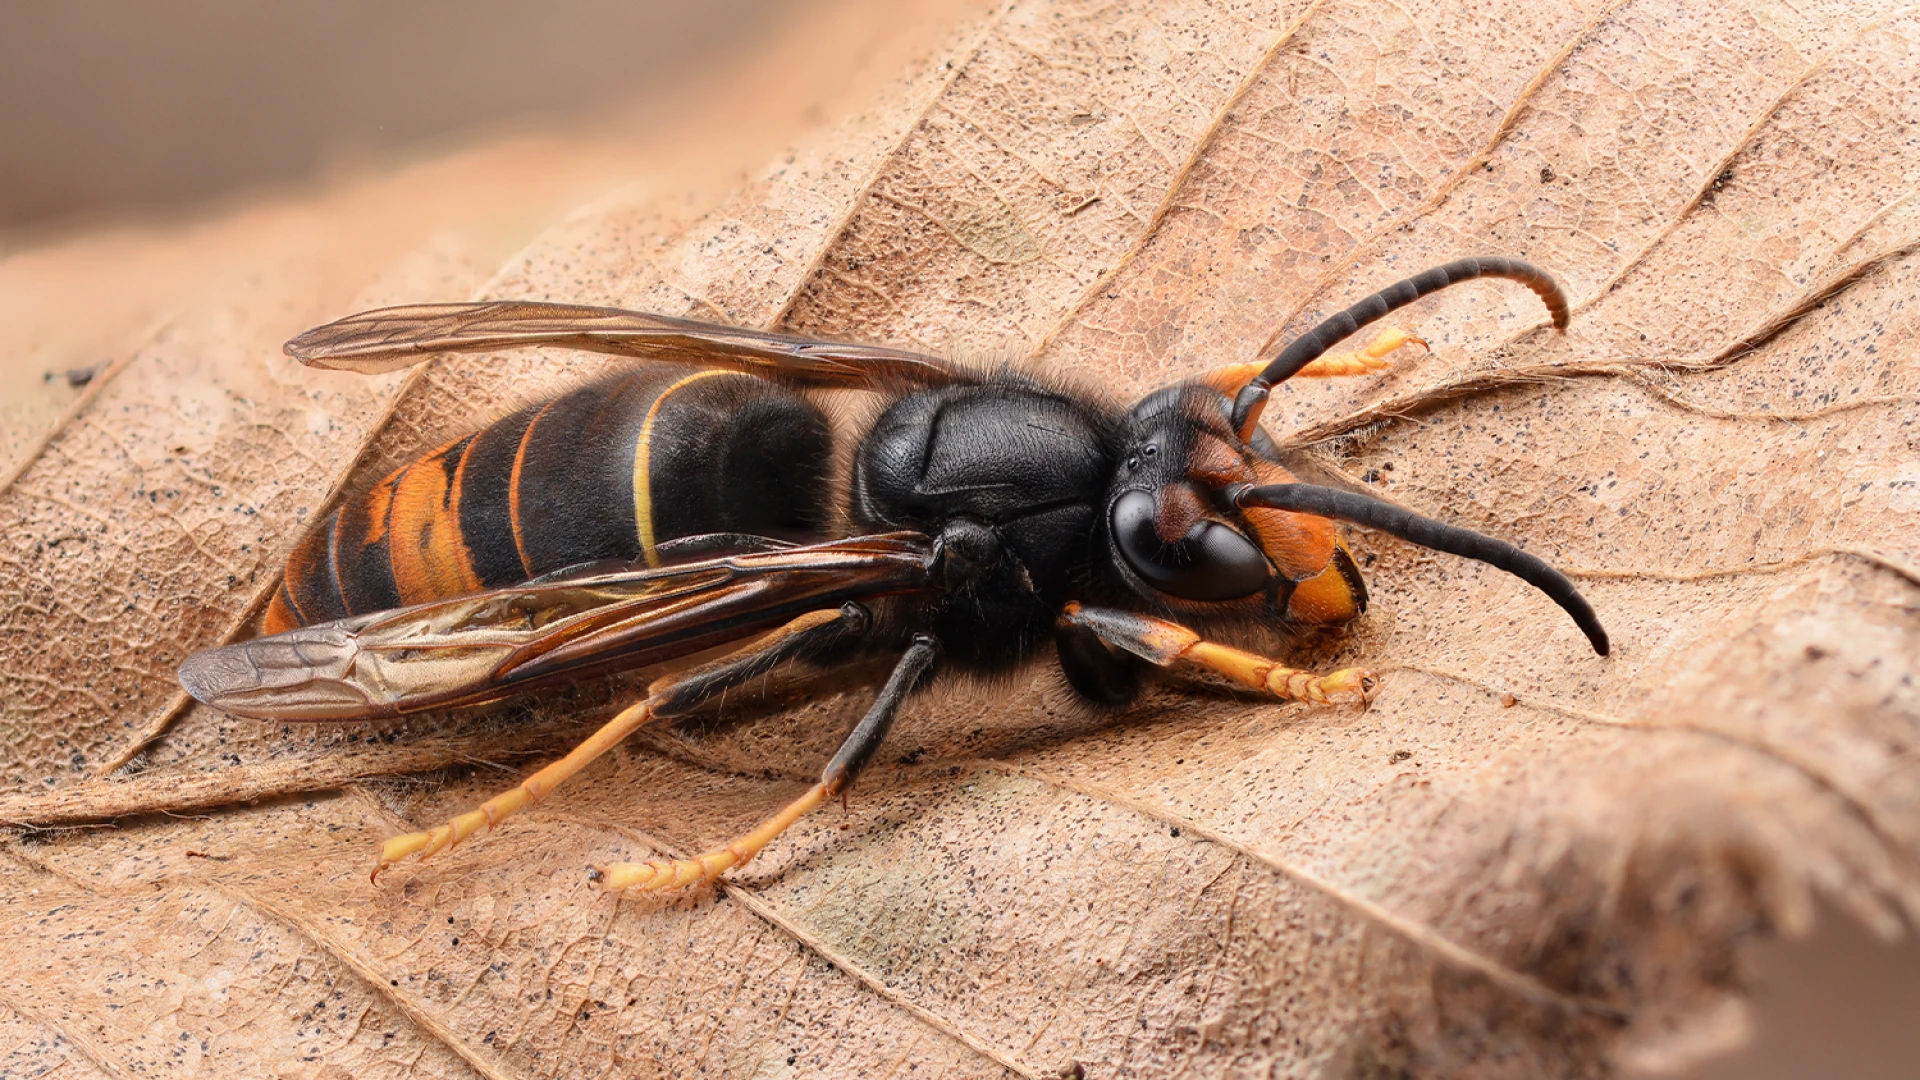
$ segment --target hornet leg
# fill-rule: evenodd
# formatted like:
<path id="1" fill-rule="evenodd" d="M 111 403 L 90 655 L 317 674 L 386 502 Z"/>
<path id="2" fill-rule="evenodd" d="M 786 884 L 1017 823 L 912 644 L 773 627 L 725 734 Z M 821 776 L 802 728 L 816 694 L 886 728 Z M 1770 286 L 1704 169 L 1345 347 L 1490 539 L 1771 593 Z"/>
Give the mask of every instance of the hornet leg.
<path id="1" fill-rule="evenodd" d="M 1389 354 L 1407 345 L 1417 346 L 1425 352 L 1431 351 L 1427 340 L 1403 329 L 1391 326 L 1381 331 L 1363 350 L 1330 354 L 1317 358 L 1295 373 L 1295 377 L 1336 377 L 1362 374 L 1386 368 Z"/>
<path id="2" fill-rule="evenodd" d="M 1196 632 L 1180 624 L 1137 613 L 1105 608 L 1086 608 L 1076 603 L 1067 605 L 1060 618 L 1064 624 L 1088 630 L 1113 645 L 1165 669 L 1183 665 L 1217 675 L 1281 699 L 1326 704 L 1338 697 L 1354 697 L 1364 701 L 1374 685 L 1374 675 L 1360 668 L 1345 669 L 1321 676 L 1285 666 L 1273 660 L 1200 638 Z"/>
<path id="3" fill-rule="evenodd" d="M 589 877 L 609 890 L 666 891 L 709 880 L 729 869 L 742 866 L 807 813 L 845 792 L 870 760 L 890 728 L 901 704 L 928 671 L 936 653 L 932 638 L 917 634 L 914 643 L 901 657 L 888 680 L 866 715 L 853 729 L 823 771 L 820 781 L 758 827 L 723 846 L 690 859 L 661 859 L 640 863 L 619 863 L 593 869 Z"/>
<path id="4" fill-rule="evenodd" d="M 758 678 L 773 667 L 816 651 L 830 643 L 865 632 L 870 617 L 862 607 L 850 603 L 835 611 L 819 611 L 806 614 L 733 654 L 697 670 L 661 679 L 650 686 L 647 698 L 623 710 L 564 757 L 548 765 L 509 790 L 433 829 L 394 837 L 384 843 L 374 878 L 393 864 L 415 853 L 425 858 L 454 846 L 484 827 L 489 828 L 549 795 L 556 787 L 647 722 L 687 712 L 705 700 Z"/>
<path id="5" fill-rule="evenodd" d="M 1295 373 L 1293 377 L 1336 377 L 1366 374 L 1388 367 L 1388 356 L 1402 347 L 1413 345 L 1430 352 L 1428 341 L 1400 327 L 1388 327 L 1381 332 L 1362 350 L 1324 355 L 1315 359 Z M 1201 382 L 1230 397 L 1234 396 L 1266 368 L 1264 362 L 1224 365 L 1201 375 Z"/>

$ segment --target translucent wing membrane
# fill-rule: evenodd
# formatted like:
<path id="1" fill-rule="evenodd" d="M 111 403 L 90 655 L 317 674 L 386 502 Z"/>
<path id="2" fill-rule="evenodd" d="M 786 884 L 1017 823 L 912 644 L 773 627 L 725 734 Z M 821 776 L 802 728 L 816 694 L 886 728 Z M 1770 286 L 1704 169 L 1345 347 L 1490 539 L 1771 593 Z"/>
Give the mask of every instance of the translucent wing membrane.
<path id="1" fill-rule="evenodd" d="M 832 342 L 794 335 L 770 333 L 617 309 L 530 301 L 416 305 L 367 311 L 308 331 L 286 343 L 286 353 L 311 366 L 373 374 L 412 365 L 434 354 L 554 346 L 706 367 L 717 367 L 774 377 L 801 386 L 859 388 L 888 383 L 931 386 L 974 381 L 974 376 L 958 365 L 927 355 L 879 346 Z"/>
<path id="2" fill-rule="evenodd" d="M 926 588 L 930 541 L 918 533 L 890 533 L 641 571 L 514 587 L 310 626 L 193 654 L 179 669 L 180 682 L 195 698 L 236 715 L 267 720 L 354 720 L 486 702 L 530 689 L 589 675 L 662 663 L 768 631 L 805 612 Z"/>

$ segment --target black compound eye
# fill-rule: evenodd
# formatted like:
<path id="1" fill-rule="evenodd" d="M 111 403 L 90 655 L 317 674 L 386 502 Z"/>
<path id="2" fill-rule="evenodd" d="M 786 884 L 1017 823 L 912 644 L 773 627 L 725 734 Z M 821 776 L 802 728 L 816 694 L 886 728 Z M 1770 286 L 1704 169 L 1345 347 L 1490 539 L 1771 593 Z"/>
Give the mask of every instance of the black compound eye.
<path id="1" fill-rule="evenodd" d="M 1168 544 L 1154 531 L 1158 510 L 1156 498 L 1148 492 L 1135 490 L 1123 494 L 1111 507 L 1111 525 L 1118 549 L 1130 569 L 1151 587 L 1173 596 L 1196 601 L 1222 601 L 1246 596 L 1264 589 L 1271 576 L 1270 564 L 1257 546 L 1241 533 L 1220 522 L 1204 519 L 1194 525 L 1179 542 Z"/>

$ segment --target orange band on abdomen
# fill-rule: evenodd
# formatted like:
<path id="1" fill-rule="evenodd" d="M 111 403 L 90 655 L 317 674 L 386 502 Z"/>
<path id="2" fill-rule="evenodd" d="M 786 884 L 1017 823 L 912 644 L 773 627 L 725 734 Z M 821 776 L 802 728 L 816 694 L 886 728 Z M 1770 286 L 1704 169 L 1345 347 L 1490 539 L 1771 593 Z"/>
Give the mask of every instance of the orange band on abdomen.
<path id="1" fill-rule="evenodd" d="M 393 488 L 388 530 L 389 555 L 395 584 L 402 601 L 409 604 L 473 593 L 483 588 L 461 530 L 456 479 L 459 461 L 472 435 L 444 446 L 407 468 Z"/>

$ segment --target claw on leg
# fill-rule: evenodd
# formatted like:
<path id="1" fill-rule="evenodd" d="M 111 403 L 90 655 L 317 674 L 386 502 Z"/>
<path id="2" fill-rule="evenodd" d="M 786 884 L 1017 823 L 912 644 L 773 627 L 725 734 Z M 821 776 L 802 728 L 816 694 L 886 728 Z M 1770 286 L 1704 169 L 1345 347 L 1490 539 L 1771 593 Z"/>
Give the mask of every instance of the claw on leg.
<path id="1" fill-rule="evenodd" d="M 1371 672 L 1361 668 L 1342 669 L 1323 676 L 1285 666 L 1262 656 L 1208 641 L 1197 641 L 1181 655 L 1180 660 L 1280 698 L 1328 705 L 1342 698 L 1356 698 L 1364 703 L 1371 693 L 1375 680 Z"/>
<path id="2" fill-rule="evenodd" d="M 484 828 L 490 828 L 542 798 L 567 779 L 653 717 L 650 699 L 626 708 L 564 757 L 537 771 L 519 785 L 486 801 L 477 808 L 432 829 L 391 838 L 383 844 L 379 862 L 371 874 L 374 881 L 390 866 L 416 853 L 423 859 L 454 846 Z"/>
<path id="3" fill-rule="evenodd" d="M 1366 374 L 1388 367 L 1388 355 L 1409 344 L 1430 351 L 1426 340 L 1400 327 L 1390 327 L 1383 330 L 1362 350 L 1323 355 L 1296 371 L 1293 377 L 1338 377 Z M 1235 396 L 1265 369 L 1266 361 L 1256 361 L 1222 366 L 1203 373 L 1198 381 L 1230 397 Z"/>
<path id="4" fill-rule="evenodd" d="M 588 877 L 609 891 L 633 890 L 647 892 L 668 891 L 711 880 L 723 872 L 744 865 L 800 818 L 833 797 L 835 786 L 824 782 L 816 785 L 752 831 L 719 848 L 688 859 L 660 859 L 637 863 L 617 863 L 593 868 Z"/>
<path id="5" fill-rule="evenodd" d="M 854 727 L 823 771 L 819 782 L 753 830 L 720 848 L 689 859 L 663 860 L 595 867 L 588 876 L 608 890 L 665 891 L 712 879 L 726 870 L 744 865 L 803 816 L 836 796 L 844 795 L 884 739 L 902 702 L 911 694 L 934 662 L 938 643 L 928 634 L 916 634 L 910 647 L 900 655 L 889 678 L 863 718 Z"/>
<path id="6" fill-rule="evenodd" d="M 1375 678 L 1369 670 L 1358 668 L 1343 669 L 1323 676 L 1295 669 L 1259 655 L 1202 639 L 1197 632 L 1181 624 L 1138 613 L 1104 608 L 1087 608 L 1072 602 L 1061 612 L 1061 620 L 1091 631 L 1112 644 L 1160 667 L 1193 666 L 1282 699 L 1328 704 L 1342 698 L 1357 698 L 1364 704 L 1373 690 Z"/>
<path id="7" fill-rule="evenodd" d="M 1199 381 L 1229 397 L 1235 395 L 1265 368 L 1265 361 L 1257 361 L 1227 365 L 1207 371 L 1200 376 Z"/>
<path id="8" fill-rule="evenodd" d="M 1295 373 L 1295 377 L 1340 377 L 1364 374 L 1386 368 L 1388 355 L 1407 345 L 1415 345 L 1426 351 L 1431 351 L 1425 340 L 1399 327 L 1388 327 L 1382 331 L 1362 350 L 1324 355 L 1316 359 Z"/>

